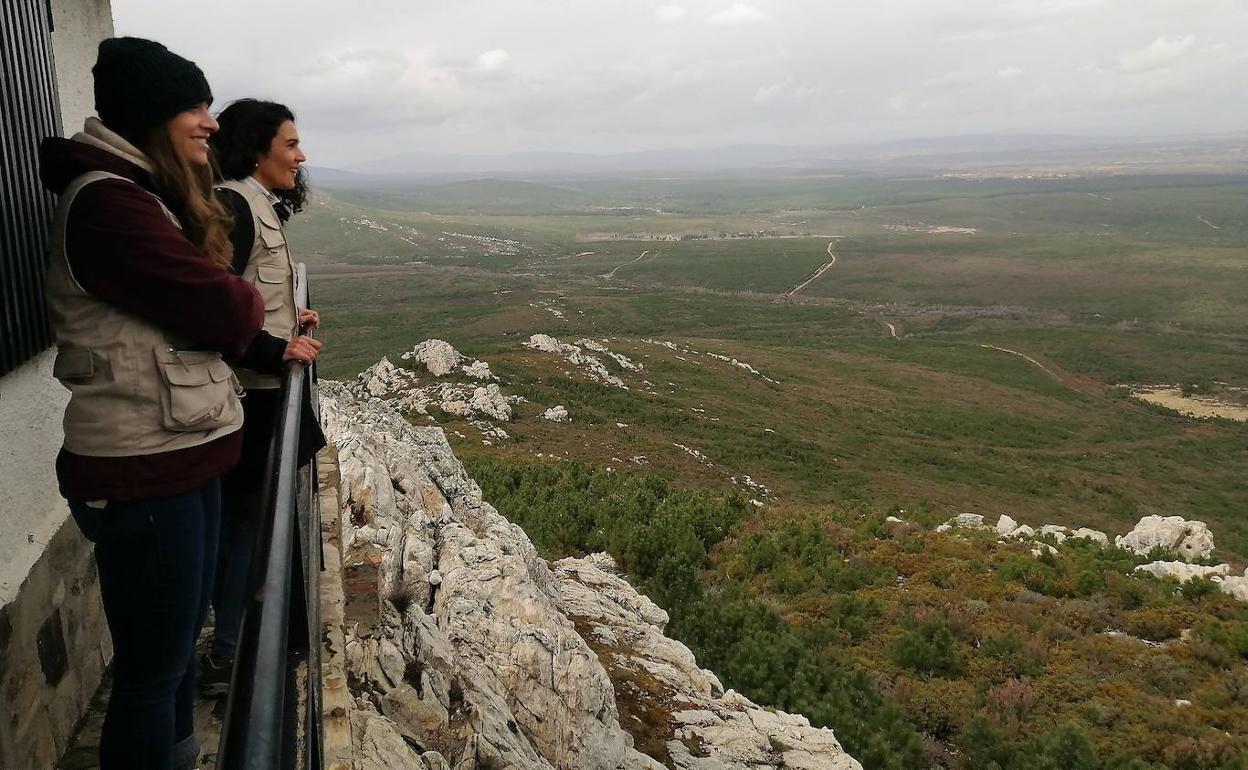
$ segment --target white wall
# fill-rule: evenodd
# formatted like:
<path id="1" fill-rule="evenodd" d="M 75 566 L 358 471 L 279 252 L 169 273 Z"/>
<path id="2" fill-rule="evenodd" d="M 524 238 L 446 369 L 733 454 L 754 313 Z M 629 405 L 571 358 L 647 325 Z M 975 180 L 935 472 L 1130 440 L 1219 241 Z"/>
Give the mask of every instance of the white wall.
<path id="1" fill-rule="evenodd" d="M 95 62 L 99 41 L 113 35 L 113 27 L 110 0 L 52 0 L 53 29 L 53 44 L 62 114 L 62 122 L 66 135 L 71 135 L 81 130 L 86 118 L 95 114 L 91 68 Z"/>
<path id="2" fill-rule="evenodd" d="M 53 353 L 49 351 L 0 379 L 0 435 L 5 438 L 0 444 L 0 518 L 0 606 L 13 599 L 20 585 L 52 536 L 69 515 L 56 486 L 54 462 L 62 442 L 61 419 L 69 394 L 51 375 Z"/>
<path id="3" fill-rule="evenodd" d="M 0 468 L 0 586 L 0 607 L 10 602 L 45 546 L 69 515 L 56 486 L 54 460 L 62 442 L 61 418 L 69 393 L 51 377 L 53 353 L 48 351 L 0 379 Z M 80 130 L 85 117 L 95 113 L 91 74 L 99 41 L 113 34 L 110 0 L 53 0 L 53 46 L 64 129 L 68 135 Z"/>

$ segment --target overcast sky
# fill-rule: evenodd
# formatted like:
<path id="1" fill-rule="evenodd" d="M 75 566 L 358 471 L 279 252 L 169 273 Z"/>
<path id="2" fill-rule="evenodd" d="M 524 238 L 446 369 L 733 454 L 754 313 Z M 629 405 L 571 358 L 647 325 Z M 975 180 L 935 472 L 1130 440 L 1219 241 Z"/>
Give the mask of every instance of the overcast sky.
<path id="1" fill-rule="evenodd" d="M 1248 130 L 1248 0 L 619 0 L 220 0 L 193 4 L 176 0 L 112 0 L 116 32 L 157 39 L 204 67 L 221 107 L 231 98 L 255 96 L 286 102 L 297 114 L 311 164 L 337 167 L 408 152 L 489 154 L 528 150 L 608 152 L 750 143 L 822 145 L 888 139 L 1003 132 L 1132 135 L 1209 133 Z"/>

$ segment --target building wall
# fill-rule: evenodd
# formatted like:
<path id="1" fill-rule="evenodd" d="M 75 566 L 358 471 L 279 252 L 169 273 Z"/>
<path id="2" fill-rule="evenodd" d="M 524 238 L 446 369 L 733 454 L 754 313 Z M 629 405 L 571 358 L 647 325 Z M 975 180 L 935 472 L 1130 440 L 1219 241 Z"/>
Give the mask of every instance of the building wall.
<path id="1" fill-rule="evenodd" d="M 0 444 L 0 508 L 3 525 L 0 529 L 0 607 L 14 599 L 20 586 L 52 537 L 68 517 L 68 511 L 57 489 L 53 464 L 62 441 L 61 418 L 69 393 L 51 377 L 53 352 L 48 351 L 0 380 L 0 435 L 5 438 Z"/>
<path id="2" fill-rule="evenodd" d="M 54 54 L 56 59 L 57 81 L 62 113 L 62 122 L 66 135 L 71 135 L 81 129 L 86 118 L 95 114 L 91 70 L 95 61 L 98 44 L 102 39 L 114 35 L 110 0 L 52 0 Z"/>
<path id="3" fill-rule="evenodd" d="M 52 767 L 59 758 L 98 685 L 112 652 L 98 594 L 98 581 L 92 551 L 72 521 L 55 483 L 54 462 L 62 441 L 61 418 L 68 394 L 51 376 L 53 351 L 47 351 L 0 379 L 0 509 L 0 767 Z M 52 0 L 53 44 L 63 128 L 72 135 L 94 111 L 90 71 L 99 41 L 113 34 L 110 0 Z"/>
<path id="4" fill-rule="evenodd" d="M 69 393 L 51 378 L 52 352 L 48 351 L 0 380 L 0 436 L 6 437 L 0 448 L 0 529 L 0 607 L 9 602 L 57 529 L 65 522 L 68 512 L 57 490 L 52 466 L 62 441 L 61 418 Z M 80 129 L 85 118 L 94 112 L 90 71 L 99 41 L 113 34 L 110 0 L 54 0 L 52 4 L 54 52 L 63 128 L 69 135 Z"/>

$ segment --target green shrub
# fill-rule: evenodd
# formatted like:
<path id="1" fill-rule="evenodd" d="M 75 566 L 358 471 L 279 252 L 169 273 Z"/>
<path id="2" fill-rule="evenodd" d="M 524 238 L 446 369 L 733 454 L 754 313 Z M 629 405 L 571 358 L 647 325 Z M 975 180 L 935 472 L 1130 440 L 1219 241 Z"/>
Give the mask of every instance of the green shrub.
<path id="1" fill-rule="evenodd" d="M 1198 603 L 1202 600 L 1220 595 L 1221 591 L 1219 584 L 1210 579 L 1197 577 L 1183 583 L 1180 590 L 1184 598 L 1193 603 Z"/>
<path id="2" fill-rule="evenodd" d="M 980 645 L 980 650 L 985 656 L 996 658 L 1005 658 L 1014 656 L 1022 649 L 1023 643 L 1014 632 L 1009 632 L 986 640 Z"/>
<path id="3" fill-rule="evenodd" d="M 962 668 L 962 660 L 956 648 L 954 637 L 945 618 L 935 617 L 903 633 L 892 648 L 892 658 L 899 666 L 925 675 L 946 677 L 958 675 Z"/>

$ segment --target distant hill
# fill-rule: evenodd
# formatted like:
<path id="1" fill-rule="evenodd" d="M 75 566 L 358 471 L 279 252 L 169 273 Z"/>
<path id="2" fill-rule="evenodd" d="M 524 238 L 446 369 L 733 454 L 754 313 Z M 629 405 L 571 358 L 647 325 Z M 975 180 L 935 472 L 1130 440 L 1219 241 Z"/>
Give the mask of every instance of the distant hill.
<path id="1" fill-rule="evenodd" d="M 1111 158 L 1118 162 L 1177 167 L 1223 163 L 1242 165 L 1248 149 L 1248 133 L 1187 137 L 1096 137 L 1061 135 L 1001 134 L 904 139 L 885 142 L 827 146 L 738 145 L 699 149 L 662 149 L 625 153 L 524 152 L 493 155 L 407 153 L 359 164 L 348 171 L 317 169 L 316 182 L 336 186 L 346 186 L 385 179 L 440 178 L 444 180 L 484 175 L 508 177 L 554 174 L 688 173 L 754 169 L 845 170 L 869 166 L 998 165 L 1008 163 L 1099 165 Z"/>
<path id="2" fill-rule="evenodd" d="M 561 152 L 525 152 L 497 155 L 447 155 L 420 153 L 403 154 L 358 165 L 354 170 L 369 175 L 521 174 L 549 172 L 608 173 L 666 170 L 682 171 L 779 166 L 800 162 L 810 157 L 813 149 L 765 145 L 735 145 L 708 149 L 663 149 L 630 153 L 596 154 Z"/>

